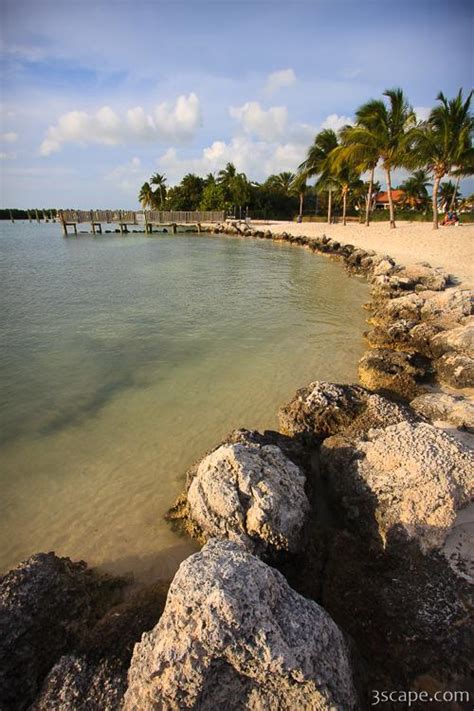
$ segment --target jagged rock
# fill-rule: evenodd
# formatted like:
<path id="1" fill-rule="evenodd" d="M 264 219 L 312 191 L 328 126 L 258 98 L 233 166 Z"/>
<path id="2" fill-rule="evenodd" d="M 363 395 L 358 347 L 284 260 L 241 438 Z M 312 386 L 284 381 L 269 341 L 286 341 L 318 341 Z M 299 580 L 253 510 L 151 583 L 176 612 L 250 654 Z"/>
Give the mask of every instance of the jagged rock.
<path id="1" fill-rule="evenodd" d="M 393 277 L 394 283 L 398 280 L 403 289 L 429 290 L 436 291 L 440 291 L 444 290 L 449 282 L 449 276 L 439 269 L 434 269 L 425 264 L 412 264 L 403 268 Z"/>
<path id="2" fill-rule="evenodd" d="M 284 455 L 280 448 L 274 445 L 260 445 L 256 443 L 224 444 L 202 460 L 190 485 L 187 495 L 189 514 L 203 532 L 205 539 L 218 536 L 241 542 L 252 552 L 275 551 L 296 551 L 302 528 L 309 509 L 309 504 L 304 489 L 305 477 L 302 471 Z"/>
<path id="3" fill-rule="evenodd" d="M 474 430 L 474 402 L 461 396 L 456 396 L 443 392 L 438 393 L 429 393 L 421 395 L 414 399 L 410 404 L 413 409 L 421 415 L 433 421 L 443 421 L 448 422 L 456 426 Z"/>
<path id="4" fill-rule="evenodd" d="M 158 625 L 136 645 L 129 673 L 129 686 L 125 696 L 124 711 L 148 710 L 173 711 L 191 709 L 236 711 L 273 709 L 281 711 L 328 711 L 335 708 L 347 711 L 356 707 L 356 700 L 346 645 L 341 632 L 326 612 L 317 604 L 300 596 L 291 589 L 283 576 L 234 542 L 214 538 L 199 552 L 182 563 L 170 588 L 165 611 Z"/>
<path id="5" fill-rule="evenodd" d="M 156 583 L 139 588 L 128 594 L 124 600 L 110 609 L 95 625 L 84 634 L 79 644 L 75 646 L 73 652 L 62 657 L 48 674 L 30 711 L 97 711 L 110 711 L 121 708 L 121 702 L 127 686 L 127 675 L 134 646 L 140 639 L 143 632 L 152 629 L 157 623 L 164 609 L 168 587 L 167 583 Z"/>
<path id="6" fill-rule="evenodd" d="M 102 660 L 99 664 L 92 663 L 83 657 L 69 656 L 63 656 L 53 668 L 49 674 L 42 692 L 28 711 L 119 711 L 127 686 L 127 675 L 117 661 Z"/>
<path id="7" fill-rule="evenodd" d="M 412 353 L 418 353 L 429 358 L 433 357 L 432 344 L 432 340 L 439 332 L 439 328 L 433 324 L 424 322 L 416 323 L 418 322 L 403 319 L 380 326 L 376 326 L 365 334 L 368 342 L 372 348 L 382 348 L 395 350 L 399 350 Z"/>
<path id="8" fill-rule="evenodd" d="M 60 558 L 51 553 L 38 553 L 3 576 L 0 582 L 0 708 L 5 709 L 23 709 L 31 703 L 43 679 L 58 658 L 80 640 L 86 630 L 116 599 L 118 591 L 123 585 L 122 581 L 97 574 L 88 569 L 84 562 L 73 563 L 69 558 Z"/>
<path id="9" fill-rule="evenodd" d="M 409 400 L 414 398 L 420 391 L 419 382 L 424 379 L 429 371 L 429 363 L 421 355 L 386 349 L 374 349 L 366 352 L 359 362 L 358 370 L 361 383 L 370 390 L 385 390 Z"/>
<path id="10" fill-rule="evenodd" d="M 446 353 L 434 363 L 439 380 L 455 388 L 466 388 L 474 386 L 474 359 L 466 355 L 455 353 Z"/>
<path id="11" fill-rule="evenodd" d="M 391 257 L 387 256 L 383 256 L 374 258 L 373 277 L 383 276 L 387 276 L 393 272 L 396 268 L 395 261 Z"/>
<path id="12" fill-rule="evenodd" d="M 433 337 L 432 342 L 432 348 L 434 355 L 439 356 L 451 351 L 473 356 L 474 352 L 474 317 L 469 317 L 463 324 L 453 329 L 441 332 Z"/>
<path id="13" fill-rule="evenodd" d="M 411 417 L 408 408 L 379 395 L 371 392 L 360 386 L 335 384 L 321 381 L 316 381 L 297 391 L 296 396 L 279 410 L 280 431 L 291 436 L 300 433 L 310 433 L 322 438 L 343 432 L 352 435 L 362 435 L 372 428 L 382 427 L 399 422 Z"/>
<path id="14" fill-rule="evenodd" d="M 434 322 L 443 328 L 452 328 L 462 319 L 472 314 L 472 293 L 468 290 L 448 289 L 444 291 L 424 291 L 420 293 L 410 293 L 384 302 L 383 306 L 374 314 L 371 320 L 377 325 L 402 319 L 417 321 L 425 321 Z"/>
<path id="15" fill-rule="evenodd" d="M 386 545 L 409 538 L 415 540 L 424 552 L 439 549 L 443 544 L 452 526 L 458 511 L 467 505 L 474 494 L 474 453 L 440 429 L 426 423 L 406 422 L 369 432 L 366 441 L 348 439 L 337 435 L 325 440 L 321 449 L 321 460 L 333 495 L 357 526 L 374 534 Z"/>

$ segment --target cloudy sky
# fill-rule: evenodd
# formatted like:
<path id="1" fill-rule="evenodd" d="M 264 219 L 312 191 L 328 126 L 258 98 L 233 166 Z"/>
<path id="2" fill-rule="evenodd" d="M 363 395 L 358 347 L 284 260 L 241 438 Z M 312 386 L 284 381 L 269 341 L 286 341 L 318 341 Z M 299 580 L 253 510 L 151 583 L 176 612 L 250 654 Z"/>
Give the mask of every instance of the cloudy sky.
<path id="1" fill-rule="evenodd" d="M 320 127 L 338 128 L 350 120 L 357 105 L 393 86 L 401 86 L 422 118 L 441 89 L 449 95 L 472 86 L 473 4 L 470 0 L 270 0 L 233 1 L 177 0 L 173 2 L 130 0 L 1 0 L 2 97 L 0 163 L 2 174 L 1 202 L 3 206 L 135 207 L 138 186 L 155 171 L 165 173 L 171 185 L 188 172 L 207 173 L 217 171 L 231 160 L 252 179 L 260 180 L 272 172 L 295 170 Z"/>

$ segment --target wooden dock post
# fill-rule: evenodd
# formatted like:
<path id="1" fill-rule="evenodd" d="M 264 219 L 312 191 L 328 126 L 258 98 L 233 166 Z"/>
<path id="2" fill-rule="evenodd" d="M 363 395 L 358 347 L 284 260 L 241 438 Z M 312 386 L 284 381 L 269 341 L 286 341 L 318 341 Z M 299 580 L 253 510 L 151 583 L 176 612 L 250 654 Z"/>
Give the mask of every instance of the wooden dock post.
<path id="1" fill-rule="evenodd" d="M 90 214 L 90 218 L 91 222 L 92 232 L 95 236 L 96 233 L 95 231 L 95 227 L 94 220 L 93 211 L 91 209 Z"/>
<path id="2" fill-rule="evenodd" d="M 59 210 L 59 218 L 61 222 L 63 230 L 63 233 L 67 238 L 68 234 L 67 226 L 62 209 L 60 212 Z"/>
<path id="3" fill-rule="evenodd" d="M 177 230 L 177 226 L 176 223 L 174 223 L 171 225 L 172 231 L 173 232 L 171 233 L 176 234 Z"/>

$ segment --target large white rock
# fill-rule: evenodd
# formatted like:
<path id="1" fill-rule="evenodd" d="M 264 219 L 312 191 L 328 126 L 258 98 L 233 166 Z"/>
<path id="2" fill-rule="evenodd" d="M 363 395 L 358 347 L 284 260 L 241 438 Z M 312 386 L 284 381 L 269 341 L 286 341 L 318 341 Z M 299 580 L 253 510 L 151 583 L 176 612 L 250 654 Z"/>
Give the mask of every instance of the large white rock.
<path id="1" fill-rule="evenodd" d="M 190 517 L 196 522 L 203 531 L 206 538 L 219 537 L 241 542 L 250 550 L 257 553 L 267 550 L 280 551 L 293 551 L 297 548 L 305 519 L 310 507 L 304 489 L 305 477 L 301 470 L 283 454 L 278 446 L 237 443 L 223 445 L 203 459 L 189 488 L 187 498 Z"/>
<path id="2" fill-rule="evenodd" d="M 280 573 L 249 553 L 240 545 L 226 540 L 213 539 L 199 552 L 182 563 L 170 588 L 165 610 L 157 626 L 136 644 L 129 673 L 129 687 L 125 695 L 124 711 L 185 711 L 189 709 L 204 711 L 297 711 L 347 711 L 357 706 L 346 645 L 342 633 L 322 607 L 294 592 Z"/>
<path id="3" fill-rule="evenodd" d="M 347 511 L 364 527 L 372 522 L 383 542 L 393 542 L 401 537 L 416 540 L 423 552 L 441 549 L 455 521 L 458 511 L 467 506 L 474 495 L 474 453 L 440 429 L 426 423 L 414 423 L 406 421 L 386 428 L 370 431 L 367 440 L 352 441 L 337 436 L 325 440 L 322 446 L 322 458 L 330 486 Z"/>

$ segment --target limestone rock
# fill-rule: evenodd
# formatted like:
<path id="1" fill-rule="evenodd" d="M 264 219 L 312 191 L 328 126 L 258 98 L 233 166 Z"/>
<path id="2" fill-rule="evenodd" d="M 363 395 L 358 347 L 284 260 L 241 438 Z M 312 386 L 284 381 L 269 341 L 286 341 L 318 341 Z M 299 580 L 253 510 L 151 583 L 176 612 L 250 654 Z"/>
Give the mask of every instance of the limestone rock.
<path id="1" fill-rule="evenodd" d="M 104 612 L 104 607 L 106 603 L 122 583 L 111 578 L 98 576 L 82 562 L 74 563 L 69 558 L 60 558 L 51 553 L 38 553 L 3 576 L 0 582 L 0 708 L 5 709 L 23 709 L 31 703 L 42 680 L 59 657 L 66 652 L 80 639 L 88 625 Z"/>
<path id="2" fill-rule="evenodd" d="M 237 544 L 227 540 L 213 539 L 199 552 L 182 563 L 170 588 L 165 611 L 158 625 L 136 645 L 129 673 L 129 686 L 125 696 L 124 711 L 144 710 L 181 711 L 188 709 L 237 711 L 274 709 L 280 711 L 324 711 L 335 708 L 347 711 L 357 706 L 346 644 L 338 627 L 319 605 L 302 597 L 291 589 L 283 576 Z"/>
<path id="3" fill-rule="evenodd" d="M 279 410 L 280 431 L 292 436 L 298 433 L 309 433 L 321 437 L 325 437 L 340 433 L 364 435 L 369 429 L 383 427 L 397 423 L 411 417 L 409 410 L 402 405 L 355 385 L 341 385 L 320 381 L 316 381 L 297 392 L 295 398 Z"/>
<path id="4" fill-rule="evenodd" d="M 374 349 L 366 352 L 359 362 L 358 372 L 361 383 L 370 390 L 386 390 L 409 400 L 415 397 L 420 391 L 419 382 L 424 379 L 429 371 L 429 363 L 420 355 L 386 349 Z"/>
<path id="5" fill-rule="evenodd" d="M 474 453 L 440 429 L 426 423 L 403 422 L 386 428 L 369 432 L 367 441 L 348 439 L 338 436 L 325 440 L 321 449 L 321 458 L 333 495 L 357 526 L 375 531 L 385 546 L 399 540 L 414 539 L 423 552 L 439 549 L 443 544 L 452 526 L 458 511 L 467 505 L 474 494 Z"/>
<path id="6" fill-rule="evenodd" d="M 469 317 L 463 324 L 453 329 L 441 332 L 433 337 L 432 342 L 433 353 L 438 357 L 447 352 L 452 351 L 472 356 L 474 353 L 474 317 Z"/>
<path id="7" fill-rule="evenodd" d="M 167 583 L 153 583 L 130 592 L 119 604 L 114 606 L 91 628 L 86 631 L 81 640 L 71 653 L 60 658 L 43 683 L 40 693 L 29 711 L 114 711 L 120 709 L 122 701 L 127 685 L 127 675 L 134 646 L 140 639 L 143 632 L 152 629 L 157 623 L 164 609 L 168 587 Z"/>
<path id="8" fill-rule="evenodd" d="M 224 444 L 202 460 L 188 490 L 187 499 L 190 516 L 204 532 L 205 538 L 220 537 L 242 542 L 251 552 L 276 551 L 295 551 L 310 506 L 304 490 L 305 477 L 301 470 L 285 456 L 279 447 L 272 445 L 262 445 L 251 443 Z"/>
<path id="9" fill-rule="evenodd" d="M 65 656 L 58 661 L 49 674 L 42 691 L 28 711 L 119 711 L 126 688 L 127 677 L 119 664 L 115 661 L 102 660 L 98 665 L 91 663 L 85 657 Z"/>
<path id="10" fill-rule="evenodd" d="M 381 324 L 402 319 L 433 322 L 445 328 L 452 328 L 462 319 L 472 314 L 472 294 L 470 290 L 450 289 L 444 291 L 424 291 L 420 293 L 411 292 L 405 295 L 386 301 L 380 309 L 374 314 L 372 321 L 376 324 Z"/>
<path id="11" fill-rule="evenodd" d="M 404 289 L 426 290 L 439 291 L 444 290 L 449 282 L 449 276 L 439 269 L 434 269 L 425 264 L 412 264 L 403 268 L 395 275 L 394 279 L 399 281 Z"/>
<path id="12" fill-rule="evenodd" d="M 376 257 L 374 262 L 373 275 L 375 277 L 382 276 L 386 276 L 390 274 L 395 270 L 396 266 L 394 261 L 391 257 L 387 256 L 382 256 L 380 257 Z"/>
<path id="13" fill-rule="evenodd" d="M 445 392 L 427 393 L 419 396 L 413 400 L 410 404 L 413 409 L 420 414 L 433 421 L 443 421 L 448 422 L 456 426 L 468 429 L 474 429 L 474 401 L 460 396 L 455 396 Z"/>
<path id="14" fill-rule="evenodd" d="M 455 388 L 467 388 L 474 387 L 474 359 L 466 355 L 457 353 L 446 353 L 434 363 L 439 380 Z"/>

